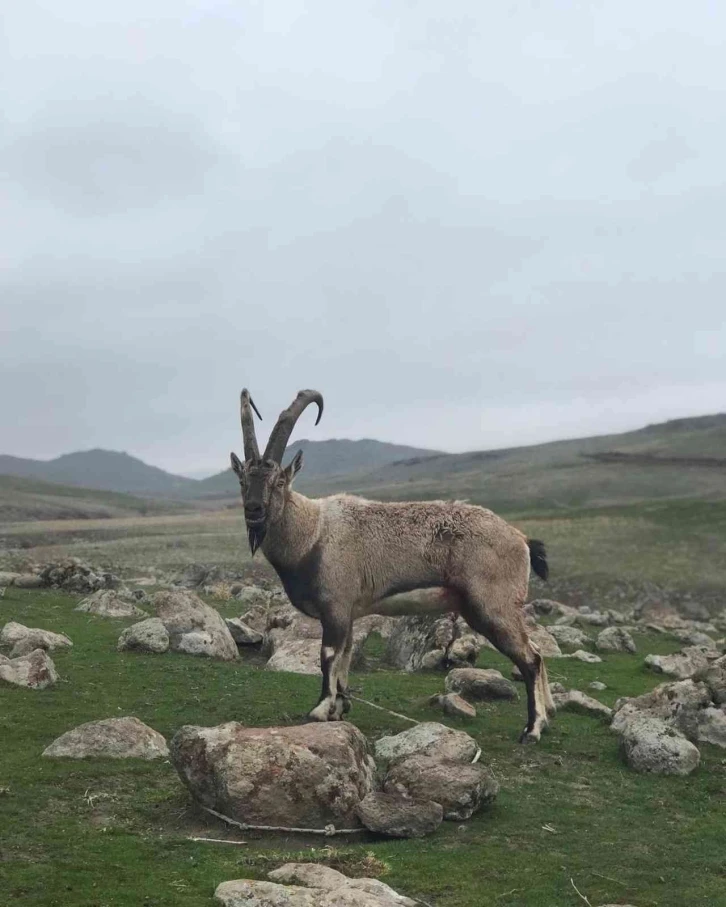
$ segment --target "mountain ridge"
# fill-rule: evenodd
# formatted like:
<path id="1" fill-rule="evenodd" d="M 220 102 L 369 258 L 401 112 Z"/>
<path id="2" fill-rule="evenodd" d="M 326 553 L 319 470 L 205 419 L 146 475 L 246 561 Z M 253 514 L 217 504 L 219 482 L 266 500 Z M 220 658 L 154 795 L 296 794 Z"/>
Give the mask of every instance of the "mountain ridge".
<path id="1" fill-rule="evenodd" d="M 726 466 L 722 466 L 726 449 L 726 412 L 654 423 L 628 432 L 554 441 L 533 445 L 456 453 L 448 453 L 367 439 L 298 440 L 290 445 L 284 459 L 287 464 L 299 449 L 304 453 L 304 468 L 296 484 L 303 493 L 316 495 L 347 492 L 386 498 L 466 497 L 488 506 L 505 508 L 528 502 L 554 507 L 603 501 L 616 502 L 668 497 L 726 498 Z M 98 449 L 78 451 L 45 461 L 0 455 L 0 473 L 79 487 L 203 504 L 239 496 L 239 484 L 230 469 L 201 480 L 174 475 L 125 453 Z"/>

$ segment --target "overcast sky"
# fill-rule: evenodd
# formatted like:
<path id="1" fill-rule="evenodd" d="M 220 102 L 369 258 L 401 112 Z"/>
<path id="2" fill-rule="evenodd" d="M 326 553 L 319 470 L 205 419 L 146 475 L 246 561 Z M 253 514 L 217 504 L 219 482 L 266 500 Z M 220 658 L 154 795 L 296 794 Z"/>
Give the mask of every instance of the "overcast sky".
<path id="1" fill-rule="evenodd" d="M 0 452 L 40 458 L 92 447 L 125 450 L 175 472 L 224 469 L 230 447 L 239 447 L 238 390 L 247 385 L 263 415 L 260 440 L 300 387 L 318 388 L 327 400 L 323 422 L 314 430 L 312 412 L 301 419 L 296 437 L 367 437 L 453 450 L 496 447 L 631 428 L 666 418 L 726 410 L 726 6 L 719 0 L 482 2 L 291 0 L 269 2 L 26 0 L 4 4 L 0 72 L 2 125 Z"/>

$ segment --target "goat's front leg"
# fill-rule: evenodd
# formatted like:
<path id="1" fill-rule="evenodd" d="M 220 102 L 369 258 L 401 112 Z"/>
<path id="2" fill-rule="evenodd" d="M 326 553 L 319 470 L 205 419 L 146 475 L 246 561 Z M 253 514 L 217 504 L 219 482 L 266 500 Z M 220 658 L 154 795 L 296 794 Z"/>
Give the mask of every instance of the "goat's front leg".
<path id="1" fill-rule="evenodd" d="M 351 624 L 348 631 L 345 644 L 338 671 L 338 685 L 336 701 L 336 712 L 340 718 L 349 712 L 351 707 L 349 685 L 349 672 L 351 663 L 353 647 L 353 625 Z"/>
<path id="2" fill-rule="evenodd" d="M 317 721 L 339 720 L 343 713 L 343 697 L 338 698 L 338 683 L 340 669 L 343 662 L 347 639 L 350 634 L 350 620 L 341 621 L 331 617 L 326 617 L 323 621 L 323 633 L 321 651 L 321 668 L 323 677 L 321 694 L 318 704 L 307 716 L 311 719 Z"/>

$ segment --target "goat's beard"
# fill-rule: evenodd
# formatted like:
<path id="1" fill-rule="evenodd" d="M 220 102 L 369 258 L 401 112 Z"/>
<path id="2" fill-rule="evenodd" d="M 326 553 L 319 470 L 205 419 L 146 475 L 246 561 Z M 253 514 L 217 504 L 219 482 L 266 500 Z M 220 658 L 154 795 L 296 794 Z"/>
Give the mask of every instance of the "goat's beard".
<path id="1" fill-rule="evenodd" d="M 258 525 L 260 526 L 247 527 L 249 547 L 250 546 L 251 555 L 254 556 L 256 552 L 261 546 L 264 540 L 266 533 L 266 525 Z"/>

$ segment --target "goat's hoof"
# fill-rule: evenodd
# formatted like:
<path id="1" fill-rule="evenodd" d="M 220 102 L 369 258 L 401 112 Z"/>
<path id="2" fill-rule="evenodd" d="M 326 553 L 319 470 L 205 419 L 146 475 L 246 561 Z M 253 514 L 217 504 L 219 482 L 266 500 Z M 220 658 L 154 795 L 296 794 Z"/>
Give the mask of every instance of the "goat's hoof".
<path id="1" fill-rule="evenodd" d="M 520 744 L 531 744 L 538 743 L 540 739 L 540 735 L 539 732 L 530 731 L 526 727 L 519 739 Z"/>
<path id="2" fill-rule="evenodd" d="M 308 713 L 307 718 L 308 722 L 325 722 L 330 720 L 331 710 L 329 707 L 321 708 L 322 703 Z"/>

